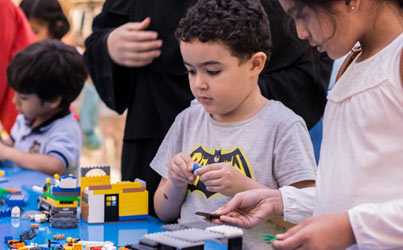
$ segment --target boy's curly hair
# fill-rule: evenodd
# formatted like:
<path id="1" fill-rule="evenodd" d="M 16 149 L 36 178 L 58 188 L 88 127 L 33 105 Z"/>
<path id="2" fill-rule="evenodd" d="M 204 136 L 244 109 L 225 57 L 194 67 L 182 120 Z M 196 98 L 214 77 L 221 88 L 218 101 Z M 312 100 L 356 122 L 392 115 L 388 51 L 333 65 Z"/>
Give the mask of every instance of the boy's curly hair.
<path id="1" fill-rule="evenodd" d="M 7 69 L 7 76 L 9 86 L 16 91 L 25 94 L 36 94 L 43 101 L 52 101 L 61 96 L 61 102 L 59 107 L 64 108 L 68 108 L 73 101 L 77 98 L 83 87 L 84 83 L 87 78 L 87 73 L 83 58 L 74 47 L 63 43 L 57 40 L 45 40 L 30 45 L 20 52 L 17 53 L 10 63 Z"/>
<path id="2" fill-rule="evenodd" d="M 268 18 L 259 0 L 199 0 L 195 5 L 188 9 L 186 16 L 181 19 L 175 35 L 178 40 L 185 42 L 191 42 L 196 39 L 203 43 L 210 42 L 221 42 L 229 48 L 233 56 L 238 57 L 241 62 L 247 60 L 255 53 L 260 51 L 266 53 L 268 59 L 270 55 L 271 37 L 269 22 Z"/>

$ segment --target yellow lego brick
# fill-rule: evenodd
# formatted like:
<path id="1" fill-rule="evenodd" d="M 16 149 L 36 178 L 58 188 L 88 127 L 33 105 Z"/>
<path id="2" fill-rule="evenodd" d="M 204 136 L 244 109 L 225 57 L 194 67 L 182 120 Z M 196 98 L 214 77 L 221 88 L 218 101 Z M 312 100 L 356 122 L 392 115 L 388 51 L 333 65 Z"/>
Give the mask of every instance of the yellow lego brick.
<path id="1" fill-rule="evenodd" d="M 82 243 L 73 243 L 72 250 L 82 250 Z"/>
<path id="2" fill-rule="evenodd" d="M 147 214 L 148 212 L 148 191 L 143 191 L 145 192 L 127 193 L 121 194 L 119 197 L 119 216 L 125 216 L 143 214 Z"/>

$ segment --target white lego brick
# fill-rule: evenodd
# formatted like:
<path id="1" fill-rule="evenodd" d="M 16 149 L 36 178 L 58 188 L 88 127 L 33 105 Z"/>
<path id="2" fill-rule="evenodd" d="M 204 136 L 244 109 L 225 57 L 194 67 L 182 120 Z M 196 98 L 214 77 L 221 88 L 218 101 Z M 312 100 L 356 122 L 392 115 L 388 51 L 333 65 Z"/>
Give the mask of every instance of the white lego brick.
<path id="1" fill-rule="evenodd" d="M 88 212 L 88 223 L 103 223 L 104 221 L 104 215 L 105 211 L 104 206 L 104 195 L 94 195 L 92 191 L 87 192 L 87 188 L 86 191 L 88 195 L 88 203 L 89 207 Z"/>
<path id="2" fill-rule="evenodd" d="M 239 228 L 231 226 L 223 225 L 219 225 L 221 226 L 215 226 L 206 228 L 206 230 L 211 232 L 220 233 L 224 235 L 226 237 L 231 238 L 241 236 L 243 235 L 243 231 Z"/>

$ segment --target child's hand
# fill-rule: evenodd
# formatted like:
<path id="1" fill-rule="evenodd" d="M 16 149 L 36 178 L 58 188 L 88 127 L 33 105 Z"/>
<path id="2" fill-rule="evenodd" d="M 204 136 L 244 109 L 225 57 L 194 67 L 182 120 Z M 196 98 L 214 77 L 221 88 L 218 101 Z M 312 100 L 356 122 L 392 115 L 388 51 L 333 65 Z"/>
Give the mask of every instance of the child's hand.
<path id="1" fill-rule="evenodd" d="M 249 178 L 243 175 L 234 167 L 231 164 L 223 162 L 224 163 L 216 163 L 208 165 L 196 170 L 194 173 L 195 175 L 200 176 L 200 180 L 205 184 L 207 190 L 211 192 L 218 192 L 225 195 L 229 196 L 233 196 L 237 193 L 244 190 L 241 185 L 242 184 L 248 181 Z"/>
<path id="2" fill-rule="evenodd" d="M 186 153 L 182 152 L 174 156 L 170 162 L 168 170 L 168 176 L 170 181 L 176 186 L 181 188 L 193 183 L 195 181 L 195 177 L 193 173 L 192 172 L 193 166 L 193 162 L 190 156 Z"/>
<path id="3" fill-rule="evenodd" d="M 9 147 L 5 145 L 1 140 L 0 142 L 0 161 L 5 161 L 6 159 L 7 151 Z"/>

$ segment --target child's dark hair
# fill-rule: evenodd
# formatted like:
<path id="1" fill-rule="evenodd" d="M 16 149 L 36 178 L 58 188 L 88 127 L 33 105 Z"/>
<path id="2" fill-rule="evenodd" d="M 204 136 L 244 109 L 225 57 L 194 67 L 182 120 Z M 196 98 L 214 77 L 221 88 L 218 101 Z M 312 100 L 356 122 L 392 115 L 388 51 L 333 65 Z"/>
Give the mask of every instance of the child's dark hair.
<path id="1" fill-rule="evenodd" d="M 176 36 L 178 40 L 185 42 L 190 42 L 196 39 L 204 43 L 209 42 L 218 42 L 222 43 L 229 48 L 232 54 L 240 59 L 240 62 L 247 60 L 255 53 L 260 51 L 265 53 L 269 59 L 270 54 L 271 38 L 269 22 L 268 18 L 259 0 L 199 0 L 195 5 L 188 9 L 186 16 L 182 18 L 176 31 Z"/>
<path id="2" fill-rule="evenodd" d="M 60 40 L 70 29 L 70 25 L 65 15 L 64 14 L 60 4 L 59 4 L 58 0 L 23 0 L 20 4 L 21 9 L 23 10 L 25 14 L 28 19 L 34 18 L 39 19 L 43 21 L 47 24 L 49 32 L 52 38 Z"/>
<path id="3" fill-rule="evenodd" d="M 68 108 L 70 104 L 79 94 L 87 77 L 87 71 L 82 57 L 75 48 L 56 40 L 46 40 L 36 43 L 30 45 L 20 52 L 16 54 L 10 63 L 7 69 L 7 76 L 9 86 L 18 92 L 25 94 L 37 94 L 42 101 L 52 101 L 61 96 L 60 108 Z"/>

